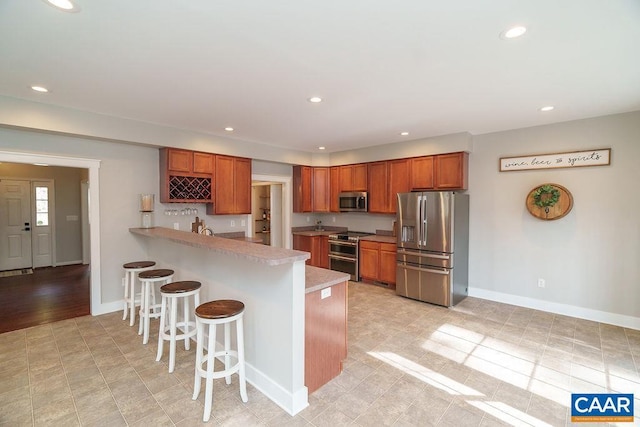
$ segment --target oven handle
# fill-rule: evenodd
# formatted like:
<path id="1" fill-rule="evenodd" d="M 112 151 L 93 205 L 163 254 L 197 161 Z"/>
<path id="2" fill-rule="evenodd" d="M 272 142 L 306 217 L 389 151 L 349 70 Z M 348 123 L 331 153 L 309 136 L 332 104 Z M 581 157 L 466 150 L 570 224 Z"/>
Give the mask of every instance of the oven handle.
<path id="1" fill-rule="evenodd" d="M 329 254 L 329 258 L 332 259 L 340 260 L 350 262 L 356 263 L 356 259 L 342 256 L 331 254 Z"/>
<path id="2" fill-rule="evenodd" d="M 330 240 L 328 241 L 329 245 L 345 246 L 350 247 L 356 247 L 358 243 L 354 242 L 347 242 L 334 240 Z"/>

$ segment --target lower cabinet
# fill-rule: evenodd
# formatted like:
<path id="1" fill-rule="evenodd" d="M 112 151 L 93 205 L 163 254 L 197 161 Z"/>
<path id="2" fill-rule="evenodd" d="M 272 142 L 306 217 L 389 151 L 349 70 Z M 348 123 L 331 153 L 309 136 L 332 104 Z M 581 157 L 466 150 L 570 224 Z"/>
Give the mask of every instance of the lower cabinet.
<path id="1" fill-rule="evenodd" d="M 396 278 L 396 244 L 391 243 L 360 240 L 360 277 L 364 280 L 379 282 L 389 285 L 390 288 L 395 288 Z"/>
<path id="2" fill-rule="evenodd" d="M 308 252 L 311 254 L 311 258 L 306 261 L 306 264 L 322 268 L 329 269 L 329 262 L 328 253 L 329 251 L 328 236 L 326 235 L 309 236 L 294 234 L 293 237 L 293 249 Z"/>
<path id="3" fill-rule="evenodd" d="M 321 290 L 305 294 L 305 384 L 310 394 L 337 376 L 342 372 L 343 362 L 347 356 L 347 283 L 343 282 L 330 287 L 330 296 L 323 298 Z"/>

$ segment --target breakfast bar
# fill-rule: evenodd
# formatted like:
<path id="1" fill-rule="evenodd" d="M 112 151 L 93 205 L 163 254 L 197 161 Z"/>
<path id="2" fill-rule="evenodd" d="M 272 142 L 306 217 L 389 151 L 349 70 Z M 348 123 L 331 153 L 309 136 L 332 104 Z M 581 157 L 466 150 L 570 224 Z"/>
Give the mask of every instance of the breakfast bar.
<path id="1" fill-rule="evenodd" d="M 308 405 L 308 390 L 305 381 L 305 363 L 316 371 L 325 370 L 312 360 L 314 353 L 305 355 L 305 346 L 314 335 L 321 341 L 328 331 L 318 332 L 322 325 L 308 325 L 315 318 L 322 318 L 323 307 L 331 300 L 334 326 L 331 336 L 337 336 L 341 348 L 336 350 L 338 369 L 321 380 L 314 379 L 314 384 L 322 384 L 340 373 L 342 360 L 346 357 L 346 283 L 349 277 L 342 273 L 304 266 L 310 253 L 261 245 L 244 241 L 204 235 L 160 227 L 146 229 L 138 228 L 130 229 L 145 250 L 146 255 L 164 268 L 174 269 L 176 280 L 195 280 L 202 283 L 201 298 L 203 302 L 218 299 L 236 299 L 245 303 L 245 353 L 247 381 L 293 416 Z M 305 305 L 315 301 L 306 295 L 317 295 L 319 313 L 305 323 Z M 313 326 L 310 334 L 304 329 Z"/>

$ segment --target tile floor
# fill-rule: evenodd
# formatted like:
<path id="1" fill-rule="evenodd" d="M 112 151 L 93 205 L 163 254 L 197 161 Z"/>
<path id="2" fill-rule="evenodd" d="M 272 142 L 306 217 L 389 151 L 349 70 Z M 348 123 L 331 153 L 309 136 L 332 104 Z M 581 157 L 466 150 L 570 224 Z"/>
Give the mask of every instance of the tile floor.
<path id="1" fill-rule="evenodd" d="M 349 283 L 349 356 L 342 374 L 309 397 L 310 406 L 293 418 L 249 385 L 249 403 L 241 403 L 236 380 L 228 387 L 220 380 L 216 381 L 213 415 L 208 425 L 243 426 L 261 425 L 272 426 L 417 426 L 570 425 L 570 392 L 612 392 L 635 393 L 636 425 L 640 425 L 640 332 L 469 297 L 452 310 L 398 297 L 388 289 L 359 283 Z M 0 426 L 113 426 L 124 425 L 185 426 L 202 424 L 203 393 L 198 401 L 191 401 L 194 350 L 179 350 L 174 374 L 167 373 L 166 352 L 162 363 L 155 362 L 155 340 L 143 347 L 136 327 L 129 327 L 118 312 L 96 317 L 87 316 L 0 335 Z"/>

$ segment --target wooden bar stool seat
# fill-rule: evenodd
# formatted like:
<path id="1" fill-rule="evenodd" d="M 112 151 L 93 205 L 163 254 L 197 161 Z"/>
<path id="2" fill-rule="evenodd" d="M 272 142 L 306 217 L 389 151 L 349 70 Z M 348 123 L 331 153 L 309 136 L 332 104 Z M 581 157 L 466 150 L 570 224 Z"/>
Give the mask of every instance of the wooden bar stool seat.
<path id="1" fill-rule="evenodd" d="M 205 377 L 205 405 L 203 417 L 205 423 L 210 419 L 213 396 L 213 379 L 225 377 L 227 385 L 231 383 L 231 375 L 238 372 L 241 398 L 244 403 L 248 401 L 246 388 L 244 350 L 243 316 L 245 307 L 242 302 L 234 300 L 216 300 L 199 305 L 196 309 L 197 343 L 193 400 L 196 400 L 199 395 L 201 386 L 201 379 Z M 224 325 L 224 349 L 216 352 L 216 325 Z M 231 339 L 230 326 L 234 321 L 236 325 L 236 350 L 231 350 Z M 224 356 L 224 370 L 214 371 L 215 358 Z M 205 355 L 204 334 L 204 325 L 208 325 L 208 337 Z M 232 357 L 236 363 L 231 365 Z"/>
<path id="2" fill-rule="evenodd" d="M 151 304 L 151 297 L 152 291 L 155 295 L 155 283 L 167 284 L 172 282 L 174 271 L 170 269 L 154 269 L 144 271 L 139 273 L 138 277 L 142 284 L 142 293 L 140 309 L 140 324 L 138 334 L 143 334 L 143 344 L 147 344 L 149 338 L 150 318 L 160 318 L 160 304 L 156 304 L 154 300 Z"/>
<path id="3" fill-rule="evenodd" d="M 199 294 L 202 283 L 195 281 L 179 281 L 164 285 L 160 288 L 161 296 L 161 310 L 159 326 L 158 343 L 158 348 L 156 361 L 160 361 L 163 353 L 163 344 L 165 340 L 169 341 L 169 372 L 173 373 L 175 365 L 176 341 L 184 339 L 185 350 L 190 350 L 190 338 L 195 336 L 197 332 L 196 326 L 195 315 L 190 321 L 192 312 L 199 306 Z M 179 299 L 182 299 L 183 303 L 182 311 L 183 317 L 183 321 L 178 323 L 177 319 L 178 315 L 177 310 Z M 193 296 L 194 302 L 192 308 L 189 307 L 189 297 Z M 178 327 L 182 327 L 183 331 L 180 335 L 177 332 Z"/>
<path id="4" fill-rule="evenodd" d="M 135 310 L 136 304 L 140 305 L 141 301 L 141 292 L 136 295 L 136 281 L 138 280 L 137 276 L 140 272 L 152 269 L 156 263 L 153 261 L 138 261 L 126 263 L 123 266 L 125 274 L 122 280 L 122 285 L 124 288 L 123 311 L 123 320 L 126 320 L 128 313 L 130 317 L 130 326 L 133 326 L 135 322 Z"/>

